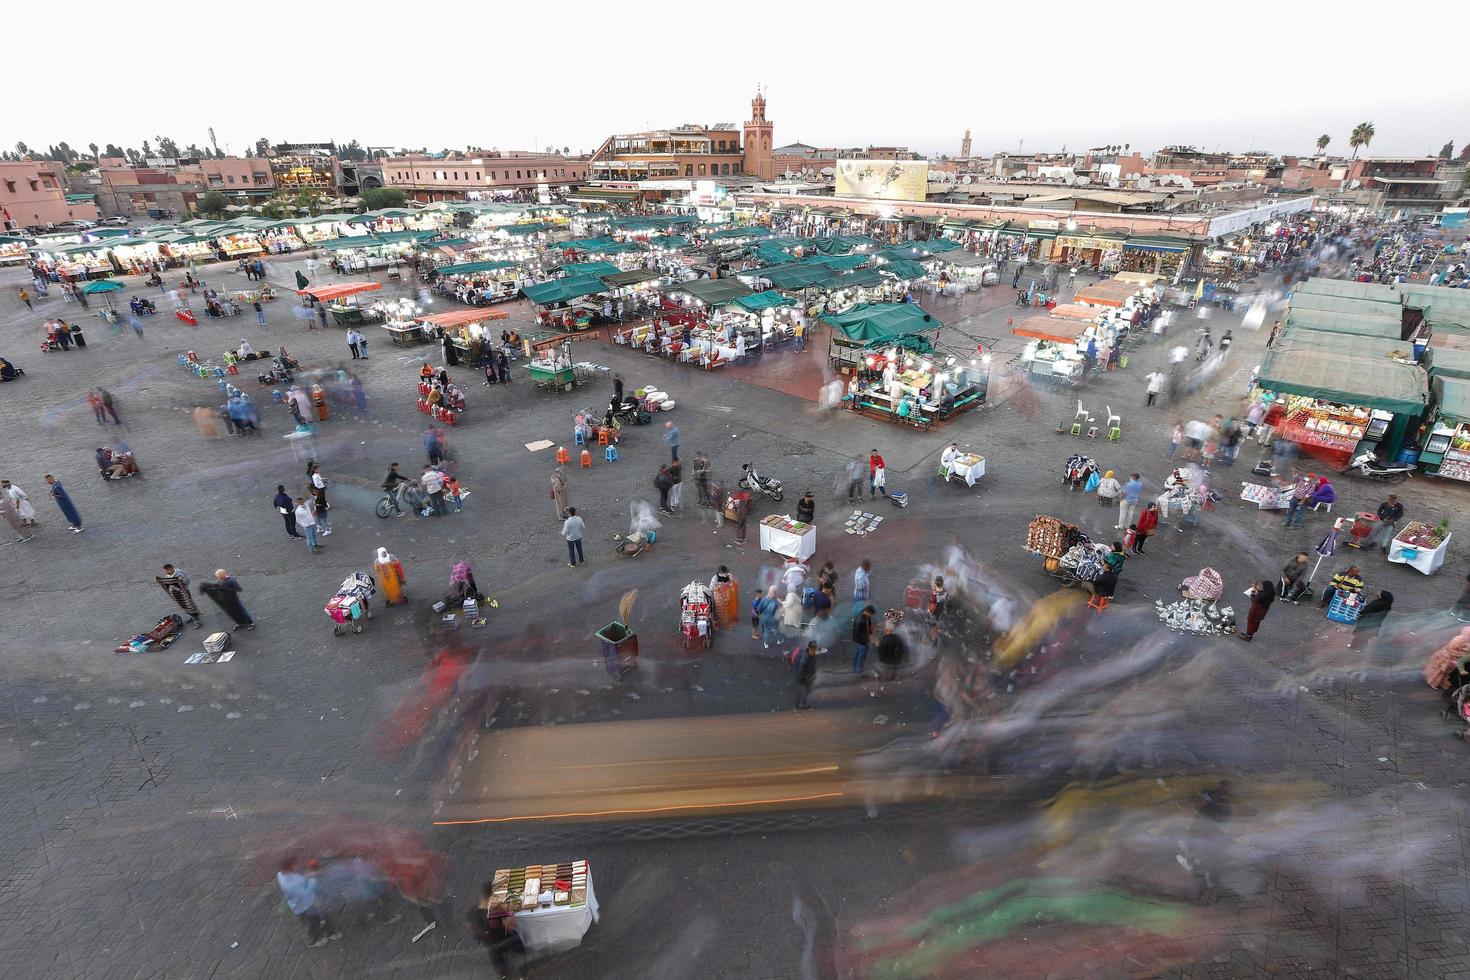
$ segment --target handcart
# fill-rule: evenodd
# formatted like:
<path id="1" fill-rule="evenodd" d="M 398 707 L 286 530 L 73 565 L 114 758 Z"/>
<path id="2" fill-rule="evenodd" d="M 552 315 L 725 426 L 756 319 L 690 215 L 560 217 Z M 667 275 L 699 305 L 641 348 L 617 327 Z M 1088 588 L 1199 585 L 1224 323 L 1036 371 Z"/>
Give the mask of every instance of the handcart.
<path id="1" fill-rule="evenodd" d="M 359 571 L 351 574 L 343 582 L 335 594 L 326 604 L 324 611 L 333 622 L 333 635 L 339 637 L 345 634 L 349 627 L 353 633 L 363 632 L 362 620 L 373 618 L 369 600 L 377 592 L 374 578 L 367 573 Z"/>
<path id="2" fill-rule="evenodd" d="M 1029 525 L 1025 550 L 1043 559 L 1044 571 L 1069 585 L 1076 580 L 1075 569 L 1064 569 L 1061 559 L 1076 546 L 1093 544 L 1076 526 L 1049 515 L 1037 515 Z"/>
<path id="3" fill-rule="evenodd" d="M 695 581 L 685 586 L 681 592 L 680 628 L 685 650 L 701 645 L 706 648 L 710 647 L 716 626 L 712 610 L 712 599 L 710 590 L 705 584 Z"/>

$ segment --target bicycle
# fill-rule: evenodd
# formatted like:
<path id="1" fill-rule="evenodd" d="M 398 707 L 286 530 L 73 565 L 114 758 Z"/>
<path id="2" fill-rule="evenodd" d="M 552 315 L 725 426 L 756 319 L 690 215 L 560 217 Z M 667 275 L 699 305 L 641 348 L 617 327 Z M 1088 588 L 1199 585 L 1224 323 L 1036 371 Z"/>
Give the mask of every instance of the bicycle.
<path id="1" fill-rule="evenodd" d="M 417 511 L 420 505 L 412 499 L 408 489 L 414 486 L 411 481 L 397 483 L 394 489 L 386 490 L 375 506 L 375 513 L 377 517 L 386 519 L 395 513 L 405 513 L 409 511 Z"/>

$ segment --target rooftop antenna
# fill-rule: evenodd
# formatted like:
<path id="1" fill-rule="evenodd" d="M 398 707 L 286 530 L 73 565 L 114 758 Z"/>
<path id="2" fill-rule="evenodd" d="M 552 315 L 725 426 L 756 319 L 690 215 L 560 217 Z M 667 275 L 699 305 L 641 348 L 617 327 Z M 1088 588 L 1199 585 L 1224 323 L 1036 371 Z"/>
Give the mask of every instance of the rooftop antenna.
<path id="1" fill-rule="evenodd" d="M 219 147 L 213 127 L 212 126 L 208 128 L 208 134 L 210 142 L 214 150 L 219 154 Z"/>

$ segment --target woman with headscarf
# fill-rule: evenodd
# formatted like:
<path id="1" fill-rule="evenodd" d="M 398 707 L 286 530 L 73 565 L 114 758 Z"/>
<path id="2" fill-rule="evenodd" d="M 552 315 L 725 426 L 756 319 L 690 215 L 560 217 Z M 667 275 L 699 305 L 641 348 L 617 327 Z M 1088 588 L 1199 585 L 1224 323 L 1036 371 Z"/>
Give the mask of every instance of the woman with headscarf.
<path id="1" fill-rule="evenodd" d="M 1114 470 L 1107 470 L 1097 484 L 1096 493 L 1100 506 L 1109 507 L 1115 504 L 1118 496 L 1121 492 L 1121 483 L 1115 479 Z"/>
<path id="2" fill-rule="evenodd" d="M 1363 606 L 1358 617 L 1348 643 L 1349 648 L 1362 651 L 1368 649 L 1376 638 L 1387 615 L 1392 609 L 1394 598 L 1392 593 L 1385 590 L 1379 592 L 1376 597 Z"/>
<path id="3" fill-rule="evenodd" d="M 718 625 L 722 629 L 732 628 L 739 614 L 739 583 L 726 566 L 721 565 L 709 583 Z"/>
<path id="4" fill-rule="evenodd" d="M 155 576 L 155 581 L 176 603 L 189 617 L 195 629 L 201 627 L 200 613 L 195 600 L 191 592 L 189 578 L 182 570 L 177 569 L 170 562 L 162 566 L 163 574 Z"/>
<path id="5" fill-rule="evenodd" d="M 800 595 L 794 591 L 788 591 L 782 603 L 781 612 L 783 626 L 793 633 L 800 631 L 802 625 L 803 609 Z"/>
<path id="6" fill-rule="evenodd" d="M 401 562 L 384 547 L 378 547 L 374 569 L 379 588 L 382 590 L 386 604 L 391 605 L 404 600 L 403 587 L 406 580 Z"/>
<path id="7" fill-rule="evenodd" d="M 1246 631 L 1240 634 L 1240 638 L 1246 642 L 1250 642 L 1268 611 L 1271 604 L 1275 597 L 1275 586 L 1267 580 L 1261 580 L 1256 583 L 1250 591 L 1251 603 L 1247 619 Z"/>
<path id="8" fill-rule="evenodd" d="M 761 629 L 761 639 L 765 649 L 769 649 L 773 643 L 782 644 L 785 639 L 780 630 L 782 604 L 778 596 L 777 586 L 771 585 L 760 603 L 759 612 L 759 621 Z"/>

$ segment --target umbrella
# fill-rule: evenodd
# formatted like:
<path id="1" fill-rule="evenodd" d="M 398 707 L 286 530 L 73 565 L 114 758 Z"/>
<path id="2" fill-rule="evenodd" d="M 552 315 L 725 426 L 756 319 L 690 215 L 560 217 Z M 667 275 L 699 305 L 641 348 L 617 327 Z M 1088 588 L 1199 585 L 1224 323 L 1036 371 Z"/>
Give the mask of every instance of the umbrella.
<path id="1" fill-rule="evenodd" d="M 112 280 L 94 280 L 86 283 L 80 287 L 80 291 L 89 294 L 93 294 L 104 293 L 123 289 L 122 284 Z"/>

